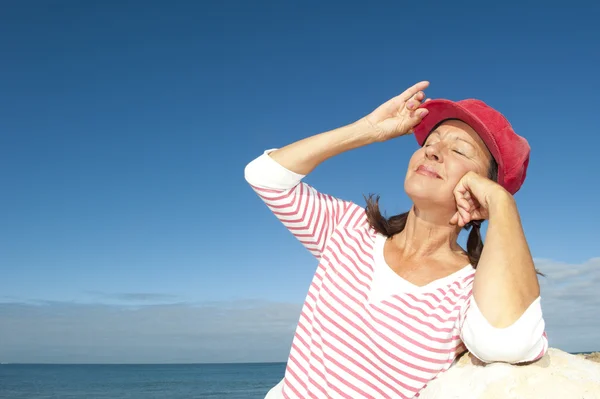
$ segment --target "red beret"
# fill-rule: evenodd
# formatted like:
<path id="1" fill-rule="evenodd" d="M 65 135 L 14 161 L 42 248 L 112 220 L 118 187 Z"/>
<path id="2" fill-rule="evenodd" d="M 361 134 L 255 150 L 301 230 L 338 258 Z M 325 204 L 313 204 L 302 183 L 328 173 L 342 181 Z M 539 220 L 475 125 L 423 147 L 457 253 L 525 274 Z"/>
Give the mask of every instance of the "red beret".
<path id="1" fill-rule="evenodd" d="M 418 143 L 422 146 L 430 133 L 440 122 L 449 119 L 457 119 L 466 123 L 477 132 L 498 164 L 498 183 L 513 195 L 519 190 L 525 179 L 530 155 L 530 147 L 526 139 L 516 134 L 508 120 L 499 112 L 486 104 L 482 101 L 474 99 L 467 99 L 455 102 L 443 98 L 422 103 L 421 108 L 426 108 L 429 112 L 413 130 Z"/>

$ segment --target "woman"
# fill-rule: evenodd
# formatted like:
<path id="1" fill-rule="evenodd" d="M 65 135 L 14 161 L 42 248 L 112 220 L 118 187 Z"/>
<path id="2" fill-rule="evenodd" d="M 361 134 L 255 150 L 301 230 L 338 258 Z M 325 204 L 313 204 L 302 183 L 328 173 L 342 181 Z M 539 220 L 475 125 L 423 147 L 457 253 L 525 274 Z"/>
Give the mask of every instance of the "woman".
<path id="1" fill-rule="evenodd" d="M 303 307 L 290 352 L 284 379 L 268 393 L 267 398 L 412 398 L 467 349 L 481 361 L 518 363 L 537 360 L 545 354 L 548 345 L 541 308 L 537 276 L 512 195 L 524 181 L 529 160 L 528 142 L 515 133 L 506 119 L 497 111 L 478 100 L 451 101 L 443 100 L 423 101 L 429 82 L 420 82 L 353 124 L 304 139 L 277 150 L 269 150 L 248 164 L 245 170 L 246 179 L 277 217 L 320 262 Z M 408 213 L 386 219 L 382 217 L 376 200 L 369 199 L 366 208 L 319 192 L 300 180 L 322 162 L 338 154 L 375 142 L 381 142 L 414 132 L 420 146 L 410 159 L 403 187 L 414 204 Z M 471 228 L 466 251 L 459 246 L 457 239 L 462 228 Z M 479 233 L 480 222 L 489 220 L 485 249 Z"/>

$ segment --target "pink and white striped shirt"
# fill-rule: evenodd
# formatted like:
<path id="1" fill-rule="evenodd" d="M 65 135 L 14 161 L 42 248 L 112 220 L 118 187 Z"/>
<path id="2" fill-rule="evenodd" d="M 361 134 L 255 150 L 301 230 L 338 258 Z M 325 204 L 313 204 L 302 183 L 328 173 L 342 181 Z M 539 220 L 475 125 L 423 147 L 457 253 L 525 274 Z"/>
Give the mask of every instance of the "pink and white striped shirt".
<path id="1" fill-rule="evenodd" d="M 414 286 L 393 272 L 385 263 L 383 256 L 384 237 L 376 233 L 369 225 L 363 208 L 353 203 L 320 193 L 302 181 L 304 176 L 288 170 L 269 157 L 269 150 L 245 166 L 245 178 L 274 214 L 319 261 L 317 268 L 302 309 L 290 351 L 284 379 L 268 393 L 267 398 L 413 398 L 436 376 L 451 366 L 456 357 L 467 349 L 484 362 L 503 361 L 513 363 L 536 360 L 546 353 L 548 345 L 539 297 L 517 322 L 505 329 L 497 329 L 490 325 L 480 312 L 471 296 L 475 270 L 469 265 L 453 274 L 422 287 Z"/>

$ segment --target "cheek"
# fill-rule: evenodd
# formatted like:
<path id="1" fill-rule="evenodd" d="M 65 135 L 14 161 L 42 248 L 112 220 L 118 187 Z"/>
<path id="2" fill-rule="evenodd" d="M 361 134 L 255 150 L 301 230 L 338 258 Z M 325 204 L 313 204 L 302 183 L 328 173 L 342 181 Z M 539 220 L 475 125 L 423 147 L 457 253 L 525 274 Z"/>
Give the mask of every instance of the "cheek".
<path id="1" fill-rule="evenodd" d="M 425 157 L 424 150 L 425 149 L 421 148 L 414 152 L 409 161 L 409 169 L 412 168 L 416 167 L 416 164 L 421 161 Z"/>
<path id="2" fill-rule="evenodd" d="M 457 184 L 464 175 L 469 172 L 472 171 L 480 173 L 478 166 L 466 160 L 458 160 L 454 162 L 447 162 L 446 169 L 449 182 L 453 184 Z"/>
<path id="3" fill-rule="evenodd" d="M 405 179 L 408 178 L 412 171 L 414 171 L 419 162 L 421 162 L 424 156 L 424 152 L 423 149 L 419 149 L 414 153 L 413 154 L 409 160 L 405 176 Z"/>

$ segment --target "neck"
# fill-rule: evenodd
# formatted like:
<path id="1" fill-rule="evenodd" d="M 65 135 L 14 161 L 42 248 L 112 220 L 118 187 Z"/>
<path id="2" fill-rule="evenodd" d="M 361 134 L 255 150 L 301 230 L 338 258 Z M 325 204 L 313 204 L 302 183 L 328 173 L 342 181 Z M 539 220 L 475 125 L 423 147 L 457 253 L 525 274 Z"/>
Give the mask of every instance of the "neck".
<path id="1" fill-rule="evenodd" d="M 451 225 L 448 221 L 450 218 L 446 215 L 435 215 L 428 213 L 419 211 L 414 205 L 409 212 L 404 230 L 393 237 L 392 241 L 397 249 L 401 251 L 403 258 L 432 258 L 445 257 L 449 255 L 463 252 L 457 242 L 458 236 L 461 230 L 457 226 Z"/>

